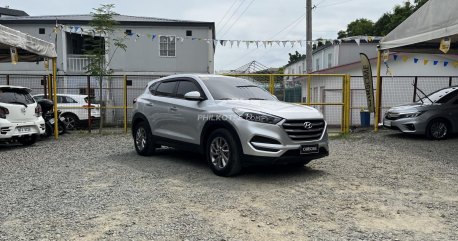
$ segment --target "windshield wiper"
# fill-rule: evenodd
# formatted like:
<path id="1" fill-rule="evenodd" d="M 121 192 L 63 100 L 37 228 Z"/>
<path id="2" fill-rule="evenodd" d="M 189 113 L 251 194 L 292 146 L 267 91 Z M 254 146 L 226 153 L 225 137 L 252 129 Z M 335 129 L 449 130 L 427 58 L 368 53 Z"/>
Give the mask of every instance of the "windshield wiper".
<path id="1" fill-rule="evenodd" d="M 235 86 L 238 88 L 253 87 L 259 87 L 255 85 L 243 85 L 241 86 Z"/>
<path id="2" fill-rule="evenodd" d="M 217 99 L 220 100 L 232 100 L 232 98 L 219 98 L 221 99 Z"/>
<path id="3" fill-rule="evenodd" d="M 247 100 L 265 100 L 267 99 L 261 98 L 250 98 Z"/>
<path id="4" fill-rule="evenodd" d="M 11 104 L 17 104 L 25 106 L 27 108 L 28 107 L 27 104 L 20 102 L 12 101 L 14 102 L 8 102 Z"/>
<path id="5" fill-rule="evenodd" d="M 434 103 L 422 90 L 413 84 L 412 85 L 425 96 L 424 98 L 420 98 L 420 99 L 422 102 L 423 104 L 423 100 L 422 99 L 426 98 L 432 103 Z"/>

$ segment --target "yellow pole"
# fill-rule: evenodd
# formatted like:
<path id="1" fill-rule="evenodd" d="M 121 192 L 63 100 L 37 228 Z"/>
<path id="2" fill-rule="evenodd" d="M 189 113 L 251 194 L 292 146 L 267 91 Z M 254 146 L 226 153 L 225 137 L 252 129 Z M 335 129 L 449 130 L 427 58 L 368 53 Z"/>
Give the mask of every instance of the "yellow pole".
<path id="1" fill-rule="evenodd" d="M 308 75 L 307 82 L 307 105 L 310 105 L 311 101 L 311 77 L 312 79 L 311 75 Z"/>
<path id="2" fill-rule="evenodd" d="M 346 119 L 345 123 L 346 123 L 345 129 L 345 133 L 349 133 L 350 129 L 351 108 L 351 77 L 352 76 L 348 75 L 346 77 L 347 82 L 346 89 L 346 98 L 347 96 L 346 103 L 346 111 L 345 109 L 346 115 Z"/>
<path id="3" fill-rule="evenodd" d="M 57 58 L 53 58 L 52 60 L 53 72 L 53 92 L 54 114 L 54 136 L 57 141 L 58 137 L 58 118 L 57 99 Z"/>
<path id="4" fill-rule="evenodd" d="M 381 102 L 382 100 L 381 101 L 382 94 L 381 96 L 382 91 L 381 76 L 381 60 L 382 52 L 379 48 L 378 53 L 377 68 L 376 91 L 376 99 L 375 116 L 374 131 L 377 132 L 378 132 L 378 125 L 380 121 Z"/>
<path id="5" fill-rule="evenodd" d="M 275 88 L 274 77 L 271 75 L 269 75 L 269 90 L 272 95 L 275 95 Z"/>
<path id="6" fill-rule="evenodd" d="M 124 111 L 124 132 L 127 133 L 127 120 L 128 122 L 127 113 L 127 104 L 128 106 L 127 99 L 127 75 L 124 75 L 124 107 L 123 105 Z"/>
<path id="7" fill-rule="evenodd" d="M 341 126 L 341 130 L 342 134 L 345 134 L 345 129 L 346 123 L 345 125 L 346 119 L 346 114 L 345 116 L 346 106 L 346 84 L 347 86 L 346 76 L 343 76 L 342 83 L 342 103 Z"/>

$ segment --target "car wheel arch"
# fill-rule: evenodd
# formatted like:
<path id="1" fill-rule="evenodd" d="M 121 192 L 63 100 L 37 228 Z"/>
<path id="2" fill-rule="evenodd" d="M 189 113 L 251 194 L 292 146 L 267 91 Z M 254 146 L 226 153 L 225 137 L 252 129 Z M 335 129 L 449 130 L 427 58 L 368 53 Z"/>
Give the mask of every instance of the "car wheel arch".
<path id="1" fill-rule="evenodd" d="M 148 123 L 148 121 L 146 117 L 146 116 L 141 113 L 135 113 L 132 119 L 132 135 L 135 136 L 135 128 L 134 128 L 137 124 L 141 122 L 145 122 Z"/>
<path id="2" fill-rule="evenodd" d="M 243 150 L 240 138 L 238 133 L 232 124 L 231 124 L 226 121 L 207 121 L 204 125 L 202 129 L 200 141 L 202 152 L 205 153 L 205 149 L 207 144 L 207 140 L 211 133 L 216 130 L 221 128 L 227 130 L 234 136 L 240 151 L 243 153 Z"/>
<path id="3" fill-rule="evenodd" d="M 436 116 L 431 118 L 430 118 L 427 123 L 428 123 L 426 129 L 426 135 L 429 135 L 429 132 L 428 134 L 431 124 L 435 121 L 442 121 L 446 123 L 448 130 L 448 134 L 446 135 L 451 135 L 449 134 L 456 132 L 453 130 L 455 130 L 451 120 L 443 116 Z"/>

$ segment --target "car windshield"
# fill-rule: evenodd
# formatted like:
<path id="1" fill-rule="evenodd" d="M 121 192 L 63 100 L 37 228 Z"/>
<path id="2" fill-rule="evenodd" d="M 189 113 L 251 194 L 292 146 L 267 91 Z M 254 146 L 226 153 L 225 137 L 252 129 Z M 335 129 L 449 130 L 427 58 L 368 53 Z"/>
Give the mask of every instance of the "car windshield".
<path id="1" fill-rule="evenodd" d="M 253 82 L 245 79 L 230 77 L 200 77 L 208 89 L 215 100 L 275 100 L 277 99 L 267 91 Z"/>
<path id="2" fill-rule="evenodd" d="M 35 103 L 33 97 L 29 94 L 27 90 L 23 89 L 5 88 L 0 88 L 0 103 L 5 103 L 22 105 L 26 105 Z"/>
<path id="3" fill-rule="evenodd" d="M 451 88 L 447 88 L 436 91 L 428 95 L 428 97 L 423 97 L 420 102 L 431 103 L 432 100 L 432 103 L 445 103 L 452 98 L 458 94 L 458 87 L 453 87 Z"/>

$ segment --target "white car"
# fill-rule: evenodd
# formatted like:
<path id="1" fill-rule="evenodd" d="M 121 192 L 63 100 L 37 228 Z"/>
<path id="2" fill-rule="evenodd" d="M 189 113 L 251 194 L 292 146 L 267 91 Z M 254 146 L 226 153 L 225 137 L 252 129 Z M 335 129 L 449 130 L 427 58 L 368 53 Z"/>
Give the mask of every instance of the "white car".
<path id="1" fill-rule="evenodd" d="M 14 86 L 0 85 L 0 142 L 10 142 L 17 141 L 24 145 L 31 145 L 35 143 L 38 136 L 45 133 L 45 122 L 41 115 L 41 108 L 29 93 L 33 90 L 24 87 Z"/>
<path id="2" fill-rule="evenodd" d="M 61 94 L 57 94 L 57 105 L 58 109 L 62 112 L 61 116 L 65 119 L 64 121 L 68 130 L 73 130 L 82 125 L 82 123 L 88 121 L 89 97 L 85 95 Z M 91 103 L 91 120 L 98 119 L 100 118 L 100 105 Z M 37 95 L 32 96 L 38 101 L 46 97 L 42 94 Z"/>

